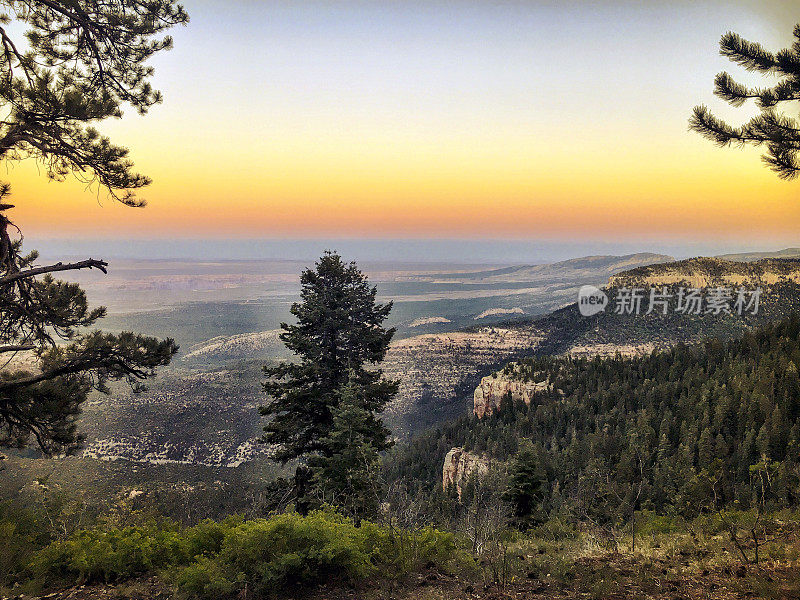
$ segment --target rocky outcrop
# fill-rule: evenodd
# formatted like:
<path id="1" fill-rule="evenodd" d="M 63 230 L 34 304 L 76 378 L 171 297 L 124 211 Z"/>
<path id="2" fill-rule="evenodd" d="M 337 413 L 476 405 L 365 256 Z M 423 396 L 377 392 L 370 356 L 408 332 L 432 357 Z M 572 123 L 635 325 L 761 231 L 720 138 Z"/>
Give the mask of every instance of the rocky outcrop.
<path id="1" fill-rule="evenodd" d="M 502 399 L 510 393 L 512 401 L 523 401 L 529 405 L 535 393 L 549 390 L 552 386 L 546 381 L 540 382 L 528 381 L 507 377 L 501 372 L 482 378 L 480 385 L 474 390 L 474 413 L 480 418 L 499 409 Z"/>
<path id="2" fill-rule="evenodd" d="M 698 257 L 670 263 L 650 265 L 633 269 L 610 277 L 607 284 L 611 287 L 645 287 L 679 285 L 698 288 L 725 287 L 745 287 L 768 286 L 789 282 L 800 283 L 800 261 L 783 259 L 768 258 L 750 262 L 738 262 L 716 258 Z"/>
<path id="3" fill-rule="evenodd" d="M 462 491 L 462 486 L 472 474 L 484 475 L 488 472 L 490 464 L 489 459 L 480 455 L 466 451 L 462 448 L 458 447 L 454 447 L 447 454 L 444 461 L 442 481 L 443 489 L 446 490 L 454 485 L 460 499 Z"/>
<path id="4" fill-rule="evenodd" d="M 463 389 L 468 385 L 467 391 L 474 388 L 487 366 L 513 360 L 519 356 L 531 354 L 541 338 L 541 332 L 532 328 L 513 329 L 490 327 L 484 327 L 473 331 L 420 335 L 394 341 L 388 351 L 383 366 L 387 378 L 401 380 L 399 393 L 382 414 L 385 422 L 399 438 L 456 416 L 463 410 Z"/>

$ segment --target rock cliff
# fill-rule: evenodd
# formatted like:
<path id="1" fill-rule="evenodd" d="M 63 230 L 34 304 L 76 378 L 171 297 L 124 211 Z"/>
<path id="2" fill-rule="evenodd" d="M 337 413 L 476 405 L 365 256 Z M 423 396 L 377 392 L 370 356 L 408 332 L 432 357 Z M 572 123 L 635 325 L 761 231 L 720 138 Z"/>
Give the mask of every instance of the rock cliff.
<path id="1" fill-rule="evenodd" d="M 459 447 L 454 447 L 447 454 L 444 461 L 442 483 L 443 489 L 447 490 L 450 486 L 455 486 L 459 499 L 461 496 L 463 485 L 474 472 L 480 475 L 484 475 L 488 472 L 490 462 L 488 458 L 477 454 L 466 451 Z"/>
<path id="2" fill-rule="evenodd" d="M 506 376 L 501 372 L 482 378 L 480 385 L 474 390 L 474 412 L 480 419 L 498 409 L 503 398 L 510 393 L 512 400 L 516 402 L 521 400 L 529 405 L 535 392 L 542 392 L 550 389 L 550 384 L 546 381 L 541 382 L 525 381 Z"/>

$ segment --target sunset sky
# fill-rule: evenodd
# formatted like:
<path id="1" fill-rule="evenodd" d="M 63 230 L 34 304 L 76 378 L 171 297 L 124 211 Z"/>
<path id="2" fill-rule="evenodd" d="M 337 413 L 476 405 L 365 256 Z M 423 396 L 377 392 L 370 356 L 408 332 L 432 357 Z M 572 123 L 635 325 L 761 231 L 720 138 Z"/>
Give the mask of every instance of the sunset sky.
<path id="1" fill-rule="evenodd" d="M 174 32 L 175 49 L 156 58 L 156 83 L 166 100 L 143 118 L 130 109 L 122 120 L 99 126 L 116 142 L 128 146 L 139 170 L 155 180 L 142 194 L 150 204 L 144 209 L 129 209 L 76 182 L 49 183 L 33 162 L 7 166 L 16 206 L 13 217 L 28 235 L 40 238 L 177 237 L 383 237 L 571 239 L 701 239 L 762 241 L 768 247 L 800 245 L 800 182 L 782 182 L 760 163 L 758 149 L 720 149 L 686 128 L 691 108 L 701 102 L 737 123 L 753 111 L 729 108 L 712 94 L 714 74 L 725 69 L 744 82 L 764 84 L 718 55 L 719 36 L 730 29 L 777 50 L 788 45 L 800 12 L 797 2 L 381 2 L 209 2 L 186 0 L 191 24 Z"/>

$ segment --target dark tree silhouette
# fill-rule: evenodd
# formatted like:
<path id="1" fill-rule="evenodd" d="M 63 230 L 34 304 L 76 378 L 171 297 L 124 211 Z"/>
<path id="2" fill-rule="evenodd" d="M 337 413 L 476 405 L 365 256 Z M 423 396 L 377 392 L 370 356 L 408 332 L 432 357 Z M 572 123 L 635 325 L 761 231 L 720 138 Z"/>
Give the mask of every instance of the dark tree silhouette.
<path id="1" fill-rule="evenodd" d="M 61 180 L 71 173 L 88 183 L 99 182 L 114 198 L 132 206 L 140 206 L 144 203 L 135 197 L 135 190 L 150 183 L 150 179 L 133 171 L 127 148 L 114 145 L 91 126 L 94 122 L 122 116 L 122 106 L 127 103 L 142 114 L 161 100 L 161 94 L 148 82 L 154 70 L 145 63 L 155 53 L 172 47 L 171 37 L 156 37 L 173 25 L 188 22 L 183 6 L 169 0 L 37 0 L 22 1 L 5 0 L 0 3 L 0 96 L 5 116 L 0 123 L 0 159 L 8 161 L 32 157 L 43 164 L 50 178 Z M 13 22 L 26 30 L 25 40 L 14 40 L 8 25 Z"/>
<path id="2" fill-rule="evenodd" d="M 376 303 L 376 290 L 354 263 L 345 263 L 337 253 L 326 252 L 314 266 L 301 274 L 301 302 L 293 304 L 291 312 L 297 319 L 297 325 L 282 324 L 281 340 L 299 359 L 264 368 L 269 380 L 263 385 L 270 399 L 261 409 L 261 415 L 269 417 L 263 441 L 275 445 L 274 457 L 281 462 L 311 456 L 329 458 L 335 453 L 342 454 L 340 429 L 335 420 L 343 395 L 351 400 L 347 419 L 357 413 L 363 422 L 358 426 L 359 443 L 369 444 L 377 452 L 389 447 L 388 432 L 377 415 L 397 392 L 398 383 L 384 378 L 381 369 L 375 367 L 382 362 L 396 329 L 382 327 L 393 305 Z M 296 492 L 299 500 L 311 490 L 311 473 L 301 465 L 296 474 Z"/>
<path id="3" fill-rule="evenodd" d="M 767 147 L 762 160 L 783 179 L 794 179 L 800 170 L 800 123 L 795 117 L 779 112 L 777 108 L 788 103 L 800 103 L 800 23 L 794 29 L 795 40 L 791 47 L 775 53 L 767 51 L 758 43 L 746 41 L 731 31 L 722 36 L 720 43 L 720 54 L 750 71 L 781 78 L 775 86 L 762 88 L 750 88 L 737 82 L 726 72 L 719 73 L 715 79 L 715 94 L 735 107 L 739 107 L 752 98 L 762 112 L 739 127 L 731 126 L 713 115 L 706 106 L 695 106 L 690 122 L 690 129 L 699 133 L 721 146 L 726 146 L 736 143 L 743 146 L 749 144 Z"/>
<path id="4" fill-rule="evenodd" d="M 184 8 L 170 0 L 0 0 L 0 101 L 4 111 L 0 126 L 0 160 L 6 163 L 31 158 L 43 165 L 49 178 L 62 181 L 70 172 L 83 182 L 96 183 L 113 198 L 133 207 L 145 204 L 134 193 L 151 180 L 135 172 L 126 148 L 114 145 L 91 126 L 105 118 L 119 118 L 126 103 L 143 114 L 162 97 L 148 82 L 154 70 L 145 63 L 152 55 L 171 46 L 170 37 L 157 37 L 168 28 L 188 21 Z M 10 184 L 0 183 L 0 402 L 0 446 L 26 446 L 32 438 L 46 454 L 75 451 L 82 441 L 75 424 L 81 405 L 91 390 L 106 392 L 108 380 L 126 380 L 136 392 L 143 389 L 142 380 L 154 374 L 155 368 L 167 364 L 178 349 L 174 342 L 127 333 L 116 335 L 83 331 L 105 315 L 105 308 L 89 309 L 85 293 L 77 285 L 54 280 L 53 272 L 96 268 L 106 273 L 107 263 L 97 259 L 37 266 L 38 253 L 22 254 L 22 232 L 8 219 Z M 25 31 L 17 40 L 11 33 Z"/>

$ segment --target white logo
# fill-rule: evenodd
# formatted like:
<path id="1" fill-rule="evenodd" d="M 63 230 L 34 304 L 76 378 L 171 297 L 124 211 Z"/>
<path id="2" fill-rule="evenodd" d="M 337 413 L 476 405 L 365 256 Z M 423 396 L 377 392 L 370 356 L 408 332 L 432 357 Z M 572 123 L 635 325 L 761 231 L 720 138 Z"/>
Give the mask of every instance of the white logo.
<path id="1" fill-rule="evenodd" d="M 588 317 L 604 311 L 609 301 L 607 295 L 600 289 L 591 285 L 583 285 L 578 292 L 578 307 L 581 315 Z"/>

